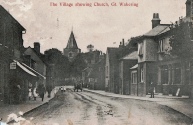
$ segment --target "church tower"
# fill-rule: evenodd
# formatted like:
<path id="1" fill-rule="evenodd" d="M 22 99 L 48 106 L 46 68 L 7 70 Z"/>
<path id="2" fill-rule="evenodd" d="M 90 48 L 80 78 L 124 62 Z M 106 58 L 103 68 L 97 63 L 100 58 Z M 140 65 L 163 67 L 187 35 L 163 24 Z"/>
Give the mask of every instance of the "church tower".
<path id="1" fill-rule="evenodd" d="M 78 48 L 74 35 L 73 31 L 71 31 L 71 33 L 66 47 L 63 51 L 64 54 L 67 58 L 68 56 L 68 58 L 71 63 L 80 52 L 81 54 L 81 49 Z"/>
<path id="2" fill-rule="evenodd" d="M 193 0 L 187 0 L 186 3 L 186 17 L 189 17 L 192 23 L 193 21 Z"/>

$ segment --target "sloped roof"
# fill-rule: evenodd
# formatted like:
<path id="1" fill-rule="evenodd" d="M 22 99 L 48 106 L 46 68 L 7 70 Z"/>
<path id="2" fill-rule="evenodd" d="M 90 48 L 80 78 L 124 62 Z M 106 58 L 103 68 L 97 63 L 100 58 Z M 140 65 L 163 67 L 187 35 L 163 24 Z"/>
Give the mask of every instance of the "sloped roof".
<path id="1" fill-rule="evenodd" d="M 170 30 L 169 25 L 165 24 L 167 25 L 159 25 L 154 28 L 148 32 L 143 35 L 145 36 L 156 36 L 166 32 Z"/>
<path id="2" fill-rule="evenodd" d="M 31 49 L 39 58 L 46 66 L 46 62 L 43 60 L 44 56 L 42 53 L 40 53 L 36 52 L 34 48 L 32 48 L 29 46 L 28 48 L 24 48 L 23 53 L 26 53 L 24 52 L 28 50 L 26 49 Z"/>
<path id="3" fill-rule="evenodd" d="M 1 4 L 0 6 L 0 12 L 1 10 L 4 11 L 6 14 L 7 12 L 7 15 L 11 17 L 20 27 L 21 29 L 22 27 L 22 31 L 25 31 L 26 29 L 13 17 Z M 4 16 L 5 16 L 5 15 L 4 14 Z"/>
<path id="4" fill-rule="evenodd" d="M 120 59 L 128 60 L 127 59 L 133 60 L 138 59 L 138 55 L 137 51 L 135 51 L 127 55 Z"/>
<path id="5" fill-rule="evenodd" d="M 78 47 L 74 36 L 73 31 L 72 31 L 69 38 L 66 48 L 69 49 L 78 49 Z"/>

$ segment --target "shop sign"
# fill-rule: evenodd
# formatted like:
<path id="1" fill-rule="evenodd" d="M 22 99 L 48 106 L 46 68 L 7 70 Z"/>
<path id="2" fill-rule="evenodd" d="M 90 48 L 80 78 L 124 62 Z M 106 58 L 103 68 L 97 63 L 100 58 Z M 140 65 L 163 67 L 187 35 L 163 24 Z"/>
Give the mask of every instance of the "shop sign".
<path id="1" fill-rule="evenodd" d="M 11 64 L 10 62 L 10 69 L 16 69 L 16 62 L 12 62 Z"/>

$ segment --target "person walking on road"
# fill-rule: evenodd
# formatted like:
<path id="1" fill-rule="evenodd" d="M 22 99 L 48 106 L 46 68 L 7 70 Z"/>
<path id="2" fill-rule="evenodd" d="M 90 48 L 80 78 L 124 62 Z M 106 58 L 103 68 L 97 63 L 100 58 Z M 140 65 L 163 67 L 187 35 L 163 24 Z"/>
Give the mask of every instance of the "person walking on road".
<path id="1" fill-rule="evenodd" d="M 38 87 L 38 91 L 41 99 L 42 99 L 43 102 L 44 99 L 44 95 L 46 91 L 45 86 L 44 88 L 44 84 L 40 84 Z"/>
<path id="2" fill-rule="evenodd" d="M 33 89 L 29 88 L 28 95 L 29 100 L 31 100 L 32 94 L 32 90 Z"/>
<path id="3" fill-rule="evenodd" d="M 154 98 L 154 85 L 152 81 L 150 84 L 150 89 L 151 97 L 149 98 Z"/>
<path id="4" fill-rule="evenodd" d="M 36 86 L 33 90 L 33 94 L 34 100 L 35 102 L 38 95 L 36 91 Z"/>

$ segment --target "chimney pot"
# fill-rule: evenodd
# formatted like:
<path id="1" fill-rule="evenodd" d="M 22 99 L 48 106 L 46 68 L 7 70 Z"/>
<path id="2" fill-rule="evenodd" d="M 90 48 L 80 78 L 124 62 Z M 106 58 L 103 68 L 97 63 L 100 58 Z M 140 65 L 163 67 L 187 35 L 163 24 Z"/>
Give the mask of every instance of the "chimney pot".
<path id="1" fill-rule="evenodd" d="M 124 47 L 124 39 L 122 39 L 122 44 Z"/>
<path id="2" fill-rule="evenodd" d="M 38 53 L 40 53 L 40 43 L 38 42 L 34 42 L 34 50 Z"/>
<path id="3" fill-rule="evenodd" d="M 159 25 L 161 20 L 159 18 L 159 13 L 153 13 L 152 25 L 152 29 L 158 25 Z"/>

